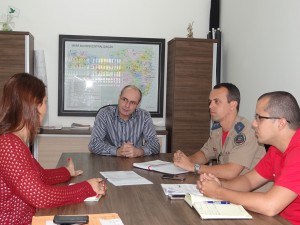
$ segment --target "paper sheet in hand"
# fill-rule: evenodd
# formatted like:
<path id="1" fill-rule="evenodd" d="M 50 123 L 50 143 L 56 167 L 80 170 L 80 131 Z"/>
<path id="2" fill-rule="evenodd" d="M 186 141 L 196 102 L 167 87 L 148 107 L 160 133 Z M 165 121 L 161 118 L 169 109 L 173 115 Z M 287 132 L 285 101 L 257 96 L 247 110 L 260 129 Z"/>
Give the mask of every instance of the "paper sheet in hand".
<path id="1" fill-rule="evenodd" d="M 174 165 L 174 163 L 165 161 L 157 160 L 152 160 L 154 161 L 150 161 L 141 163 L 133 163 L 133 166 L 139 168 L 147 170 L 149 170 L 163 173 L 172 174 L 181 174 L 190 172 Z"/>
<path id="2" fill-rule="evenodd" d="M 116 186 L 134 185 L 153 184 L 152 182 L 137 174 L 133 171 L 111 171 L 109 172 L 100 172 L 101 175 L 106 178 L 111 183 Z"/>

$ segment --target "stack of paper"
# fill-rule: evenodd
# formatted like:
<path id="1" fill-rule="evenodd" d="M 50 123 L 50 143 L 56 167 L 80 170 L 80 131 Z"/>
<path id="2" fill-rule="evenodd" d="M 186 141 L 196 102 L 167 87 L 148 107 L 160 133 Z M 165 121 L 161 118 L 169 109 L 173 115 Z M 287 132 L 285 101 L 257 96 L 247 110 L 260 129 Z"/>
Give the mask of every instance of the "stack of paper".
<path id="1" fill-rule="evenodd" d="M 58 126 L 52 125 L 54 126 L 43 126 L 39 127 L 42 129 L 49 130 L 61 130 L 62 128 L 62 126 L 60 125 L 56 125 Z"/>
<path id="2" fill-rule="evenodd" d="M 103 196 L 99 194 L 98 194 L 95 196 L 89 197 L 84 200 L 85 201 L 99 201 L 99 199 Z"/>
<path id="3" fill-rule="evenodd" d="M 76 123 L 72 123 L 71 125 L 71 129 L 76 129 L 85 130 L 89 130 L 90 129 L 90 125 L 85 125 Z"/>
<path id="4" fill-rule="evenodd" d="M 106 178 L 111 183 L 116 186 L 133 185 L 152 184 L 154 184 L 152 182 L 134 172 L 135 171 L 111 171 L 107 172 L 100 172 L 101 175 Z"/>
<path id="5" fill-rule="evenodd" d="M 165 194 L 166 195 L 183 195 L 190 194 L 197 195 L 201 195 L 201 194 L 197 188 L 196 189 L 196 184 L 161 184 L 162 187 Z"/>
<path id="6" fill-rule="evenodd" d="M 185 201 L 198 212 L 202 219 L 252 219 L 252 216 L 242 207 L 244 206 L 234 204 L 224 201 L 216 199 L 209 198 L 202 196 L 190 194 L 185 195 Z"/>
<path id="7" fill-rule="evenodd" d="M 179 174 L 186 173 L 190 172 L 174 165 L 174 163 L 165 161 L 157 160 L 153 160 L 155 161 L 150 161 L 142 163 L 133 163 L 133 166 L 139 168 L 147 170 L 155 171 L 163 173 L 172 174 Z"/>

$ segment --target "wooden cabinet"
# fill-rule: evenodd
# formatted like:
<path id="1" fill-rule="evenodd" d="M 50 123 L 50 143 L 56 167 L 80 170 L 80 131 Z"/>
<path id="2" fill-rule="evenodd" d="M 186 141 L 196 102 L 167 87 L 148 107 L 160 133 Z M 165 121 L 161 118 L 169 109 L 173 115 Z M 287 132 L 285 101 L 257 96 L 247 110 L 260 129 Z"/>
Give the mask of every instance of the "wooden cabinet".
<path id="1" fill-rule="evenodd" d="M 183 38 L 175 38 L 168 42 L 167 86 L 166 107 L 166 126 L 168 133 L 168 151 L 172 152 L 180 149 L 189 154 L 199 150 L 207 140 L 209 136 L 210 126 L 210 119 L 208 107 L 208 100 L 209 94 L 212 88 L 213 58 L 214 41 L 205 39 Z"/>
<path id="2" fill-rule="evenodd" d="M 33 59 L 34 49 L 34 39 L 32 35 L 28 32 L 8 32 L 0 31 L 0 97 L 2 94 L 2 90 L 5 83 L 7 79 L 16 73 L 25 72 L 33 74 L 34 63 Z"/>

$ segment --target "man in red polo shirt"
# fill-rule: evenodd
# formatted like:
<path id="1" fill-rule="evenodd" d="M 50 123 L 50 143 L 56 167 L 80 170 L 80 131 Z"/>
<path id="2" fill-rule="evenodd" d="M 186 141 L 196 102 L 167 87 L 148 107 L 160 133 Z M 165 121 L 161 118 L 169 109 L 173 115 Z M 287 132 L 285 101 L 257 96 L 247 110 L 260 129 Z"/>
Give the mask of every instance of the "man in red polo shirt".
<path id="1" fill-rule="evenodd" d="M 277 91 L 264 94 L 257 100 L 255 119 L 252 124 L 259 142 L 266 144 L 271 145 L 267 153 L 254 169 L 249 172 L 230 181 L 221 181 L 212 174 L 204 174 L 200 176 L 200 180 L 197 183 L 200 192 L 207 196 L 232 202 L 233 203 L 242 205 L 249 210 L 266 215 L 271 216 L 279 214 L 293 224 L 300 224 L 300 122 L 300 111 L 299 106 L 296 100 L 289 92 Z M 249 192 L 269 181 L 273 179 L 274 185 L 270 190 L 264 193 L 260 192 Z"/>

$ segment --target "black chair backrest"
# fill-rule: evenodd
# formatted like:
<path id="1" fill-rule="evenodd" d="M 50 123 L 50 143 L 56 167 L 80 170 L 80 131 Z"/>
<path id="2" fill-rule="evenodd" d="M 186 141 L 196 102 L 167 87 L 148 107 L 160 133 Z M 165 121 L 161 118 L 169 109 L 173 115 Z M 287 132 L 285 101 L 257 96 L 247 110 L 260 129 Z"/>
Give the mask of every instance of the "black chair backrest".
<path id="1" fill-rule="evenodd" d="M 107 105 L 103 105 L 105 106 L 100 107 L 96 114 L 96 117 L 97 115 L 101 109 L 105 108 L 109 106 L 116 106 L 119 104 L 109 104 Z"/>

